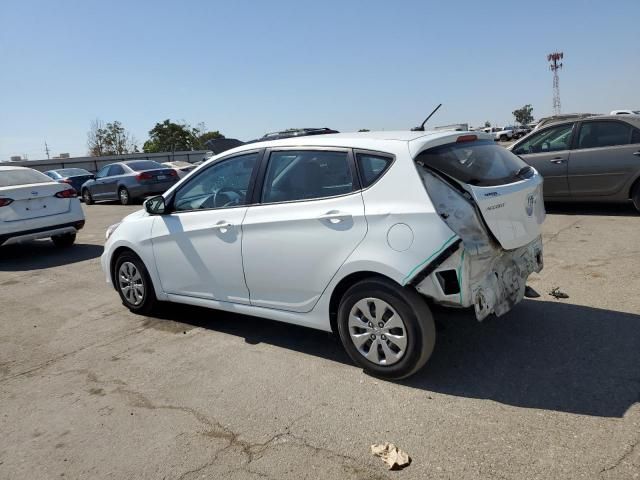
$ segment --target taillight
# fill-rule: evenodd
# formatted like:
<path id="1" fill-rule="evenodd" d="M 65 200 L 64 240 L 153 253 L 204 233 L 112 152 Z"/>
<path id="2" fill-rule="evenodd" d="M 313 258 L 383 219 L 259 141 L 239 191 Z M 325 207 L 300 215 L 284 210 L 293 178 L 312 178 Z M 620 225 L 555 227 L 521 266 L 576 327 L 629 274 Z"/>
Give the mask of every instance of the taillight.
<path id="1" fill-rule="evenodd" d="M 8 198 L 0 198 L 0 207 L 8 206 L 10 204 L 15 200 Z"/>
<path id="2" fill-rule="evenodd" d="M 139 180 L 150 180 L 153 178 L 152 174 L 151 174 L 147 172 L 143 172 L 139 174 L 135 177 Z"/>
<path id="3" fill-rule="evenodd" d="M 73 189 L 66 189 L 56 193 L 54 196 L 58 198 L 72 198 L 77 197 L 77 192 Z"/>
<path id="4" fill-rule="evenodd" d="M 66 178 L 67 179 L 61 179 L 59 182 L 61 183 L 70 184 L 72 183 L 70 179 Z"/>
<path id="5" fill-rule="evenodd" d="M 170 176 L 174 177 L 178 176 L 178 174 L 176 170 L 170 170 L 169 173 Z"/>
<path id="6" fill-rule="evenodd" d="M 476 136 L 478 135 L 462 135 L 457 138 L 456 142 L 459 143 L 469 142 L 476 141 L 478 137 Z"/>

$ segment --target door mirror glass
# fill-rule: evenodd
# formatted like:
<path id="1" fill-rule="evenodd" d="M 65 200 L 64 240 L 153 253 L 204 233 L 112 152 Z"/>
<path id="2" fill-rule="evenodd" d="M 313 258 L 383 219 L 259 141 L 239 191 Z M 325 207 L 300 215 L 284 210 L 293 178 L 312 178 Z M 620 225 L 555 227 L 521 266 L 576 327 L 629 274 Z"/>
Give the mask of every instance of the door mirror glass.
<path id="1" fill-rule="evenodd" d="M 159 195 L 160 196 L 153 197 L 145 201 L 145 209 L 149 214 L 154 215 L 160 215 L 165 213 L 165 200 L 163 196 Z"/>

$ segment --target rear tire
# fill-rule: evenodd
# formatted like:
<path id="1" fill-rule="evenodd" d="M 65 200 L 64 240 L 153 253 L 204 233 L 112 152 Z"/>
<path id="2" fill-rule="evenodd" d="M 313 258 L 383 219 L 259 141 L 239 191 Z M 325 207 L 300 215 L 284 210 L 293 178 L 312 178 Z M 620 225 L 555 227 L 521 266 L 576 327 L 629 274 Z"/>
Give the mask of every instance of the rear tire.
<path id="1" fill-rule="evenodd" d="M 631 194 L 631 198 L 634 206 L 639 213 L 640 213 L 640 180 L 638 180 L 632 189 Z"/>
<path id="2" fill-rule="evenodd" d="M 500 141 L 504 142 L 508 141 L 508 137 L 505 135 L 501 135 L 500 137 Z"/>
<path id="3" fill-rule="evenodd" d="M 128 190 L 124 187 L 120 187 L 118 190 L 118 196 L 119 200 L 122 205 L 130 205 L 132 201 Z"/>
<path id="4" fill-rule="evenodd" d="M 76 239 L 76 233 L 70 233 L 66 234 L 58 235 L 51 237 L 51 239 L 56 247 L 63 248 L 67 248 L 73 245 Z"/>
<path id="5" fill-rule="evenodd" d="M 425 300 L 414 290 L 402 287 L 389 280 L 376 278 L 372 278 L 355 283 L 342 297 L 338 311 L 338 332 L 345 349 L 353 361 L 368 373 L 385 379 L 403 379 L 415 373 L 429 360 L 434 348 L 436 333 L 434 320 Z"/>
<path id="6" fill-rule="evenodd" d="M 126 307 L 132 312 L 137 314 L 146 315 L 155 311 L 159 303 L 156 297 L 153 285 L 147 270 L 143 262 L 137 255 L 130 251 L 125 251 L 116 260 L 113 273 L 113 282 L 119 294 L 123 304 Z"/>
<path id="7" fill-rule="evenodd" d="M 86 205 L 90 205 L 94 203 L 94 201 L 88 188 L 84 188 L 82 192 L 82 196 L 83 200 Z"/>

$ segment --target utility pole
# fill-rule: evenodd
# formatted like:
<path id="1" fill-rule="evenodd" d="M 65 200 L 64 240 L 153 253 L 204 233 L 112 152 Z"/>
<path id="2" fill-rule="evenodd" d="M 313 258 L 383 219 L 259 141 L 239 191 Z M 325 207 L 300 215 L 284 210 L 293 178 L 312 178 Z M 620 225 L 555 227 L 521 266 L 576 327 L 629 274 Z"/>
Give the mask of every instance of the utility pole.
<path id="1" fill-rule="evenodd" d="M 548 54 L 547 59 L 550 64 L 550 69 L 553 73 L 553 109 L 554 115 L 559 115 L 561 112 L 561 106 L 559 86 L 559 78 L 558 71 L 563 68 L 563 63 L 561 61 L 563 58 L 563 52 L 552 52 L 554 53 Z"/>
<path id="2" fill-rule="evenodd" d="M 47 159 L 50 159 L 50 151 L 47 144 L 46 139 L 45 141 L 45 150 L 47 157 Z"/>

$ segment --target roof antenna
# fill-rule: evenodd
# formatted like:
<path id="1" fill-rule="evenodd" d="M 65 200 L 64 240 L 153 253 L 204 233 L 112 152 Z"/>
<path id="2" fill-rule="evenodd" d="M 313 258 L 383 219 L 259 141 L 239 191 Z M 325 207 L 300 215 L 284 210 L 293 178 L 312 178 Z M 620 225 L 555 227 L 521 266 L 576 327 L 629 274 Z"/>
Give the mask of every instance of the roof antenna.
<path id="1" fill-rule="evenodd" d="M 439 104 L 429 115 L 422 123 L 420 126 L 412 128 L 411 131 L 425 131 L 424 127 L 426 123 L 437 111 L 442 105 L 443 104 Z"/>

